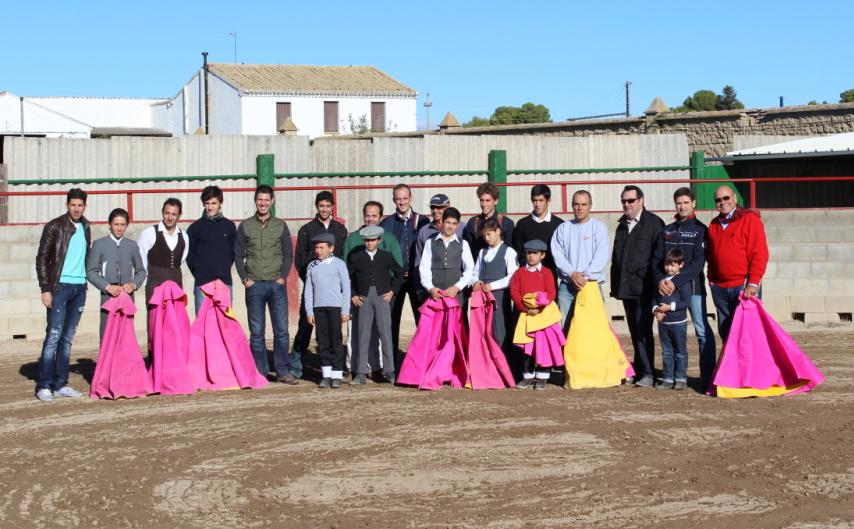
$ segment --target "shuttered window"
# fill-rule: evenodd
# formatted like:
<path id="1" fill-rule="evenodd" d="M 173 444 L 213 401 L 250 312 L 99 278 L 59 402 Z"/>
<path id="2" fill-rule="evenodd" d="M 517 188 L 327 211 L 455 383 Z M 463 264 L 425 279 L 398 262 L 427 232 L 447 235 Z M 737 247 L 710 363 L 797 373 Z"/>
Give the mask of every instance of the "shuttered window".
<path id="1" fill-rule="evenodd" d="M 384 132 L 386 119 L 385 116 L 385 102 L 371 102 L 371 128 L 372 132 Z"/>
<path id="2" fill-rule="evenodd" d="M 324 101 L 324 132 L 329 133 L 339 133 L 338 105 L 338 101 Z"/>
<path id="3" fill-rule="evenodd" d="M 286 120 L 291 117 L 291 102 L 276 102 L 276 131 L 280 131 L 283 127 Z"/>

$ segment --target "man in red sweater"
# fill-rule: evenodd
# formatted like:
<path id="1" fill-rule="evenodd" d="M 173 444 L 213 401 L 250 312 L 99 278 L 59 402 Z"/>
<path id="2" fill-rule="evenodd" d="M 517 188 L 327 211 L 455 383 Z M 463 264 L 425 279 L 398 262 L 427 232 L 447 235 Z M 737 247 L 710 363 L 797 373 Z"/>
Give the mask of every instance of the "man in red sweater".
<path id="1" fill-rule="evenodd" d="M 706 259 L 708 264 L 708 276 L 713 300 L 718 312 L 718 330 L 722 340 L 726 340 L 729 333 L 733 313 L 739 302 L 741 297 L 761 296 L 761 281 L 767 266 L 769 255 L 764 227 L 758 212 L 738 207 L 734 190 L 728 186 L 721 186 L 715 191 L 714 198 L 719 215 L 710 222 Z"/>

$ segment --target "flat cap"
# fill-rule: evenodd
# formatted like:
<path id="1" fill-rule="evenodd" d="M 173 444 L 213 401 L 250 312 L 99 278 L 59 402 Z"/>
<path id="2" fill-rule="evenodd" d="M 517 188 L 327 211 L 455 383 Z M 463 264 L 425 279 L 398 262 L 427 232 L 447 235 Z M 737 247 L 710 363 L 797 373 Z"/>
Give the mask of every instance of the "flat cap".
<path id="1" fill-rule="evenodd" d="M 381 226 L 374 225 L 362 227 L 359 231 L 359 235 L 364 239 L 378 239 L 382 237 L 384 230 Z"/>
<path id="2" fill-rule="evenodd" d="M 450 200 L 448 196 L 444 194 L 436 194 L 431 197 L 429 206 L 433 207 L 437 207 L 450 206 Z"/>
<path id="3" fill-rule="evenodd" d="M 323 232 L 314 236 L 311 240 L 312 244 L 323 243 L 327 243 L 331 245 L 335 245 L 335 236 L 331 233 L 327 232 Z"/>
<path id="4" fill-rule="evenodd" d="M 524 243 L 523 248 L 524 251 L 545 251 L 549 250 L 547 244 L 543 241 L 538 239 L 534 239 Z"/>

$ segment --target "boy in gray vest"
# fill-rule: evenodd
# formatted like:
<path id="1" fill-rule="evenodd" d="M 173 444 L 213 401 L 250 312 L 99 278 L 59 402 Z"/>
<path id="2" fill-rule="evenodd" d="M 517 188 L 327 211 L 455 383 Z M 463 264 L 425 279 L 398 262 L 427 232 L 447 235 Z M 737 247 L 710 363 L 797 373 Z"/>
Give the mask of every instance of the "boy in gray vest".
<path id="1" fill-rule="evenodd" d="M 462 305 L 462 289 L 470 284 L 473 276 L 474 263 L 468 243 L 457 235 L 457 230 L 460 222 L 461 214 L 456 208 L 448 207 L 442 214 L 442 228 L 440 233 L 428 240 L 425 244 L 419 267 L 420 280 L 423 287 L 433 299 L 438 300 L 444 297 L 457 297 Z"/>
<path id="2" fill-rule="evenodd" d="M 507 336 L 508 319 L 511 315 L 509 303 L 510 299 L 506 294 L 512 275 L 518 268 L 517 255 L 514 249 L 503 242 L 501 226 L 496 219 L 486 219 L 481 226 L 479 235 L 485 240 L 487 247 L 480 250 L 473 272 L 474 281 L 472 286 L 474 291 L 491 292 L 495 300 L 495 306 L 492 325 L 495 342 L 506 352 L 508 351 Z"/>
<path id="3" fill-rule="evenodd" d="M 344 365 L 344 352 L 341 326 L 350 319 L 350 281 L 347 266 L 341 259 L 333 255 L 336 241 L 335 235 L 329 232 L 323 232 L 314 236 L 311 241 L 314 245 L 316 259 L 307 266 L 304 296 L 307 320 L 310 325 L 316 327 L 316 339 L 321 362 L 322 379 L 318 388 L 340 388 L 342 384 Z"/>

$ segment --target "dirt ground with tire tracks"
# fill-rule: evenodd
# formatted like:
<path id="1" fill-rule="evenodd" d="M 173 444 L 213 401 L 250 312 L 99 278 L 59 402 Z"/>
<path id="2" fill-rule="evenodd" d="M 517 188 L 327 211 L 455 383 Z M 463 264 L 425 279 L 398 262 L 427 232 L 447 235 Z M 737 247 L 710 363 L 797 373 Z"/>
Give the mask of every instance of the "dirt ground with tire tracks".
<path id="1" fill-rule="evenodd" d="M 740 400 L 713 399 L 693 390 L 678 392 L 626 387 L 572 392 L 550 384 L 548 392 L 445 390 L 433 393 L 370 383 L 365 387 L 323 391 L 306 381 L 290 388 L 278 383 L 257 391 L 231 391 L 110 402 L 81 398 L 42 403 L 33 398 L 33 378 L 40 342 L 3 342 L 0 351 L 0 527 L 141 528 L 285 527 L 290 528 L 378 528 L 683 527 L 701 522 L 703 527 L 854 529 L 854 329 L 850 324 L 833 328 L 802 329 L 794 336 L 827 377 L 826 383 L 810 393 L 793 397 Z M 97 354 L 96 336 L 77 339 L 72 359 L 71 386 L 87 391 Z M 696 376 L 696 359 L 692 342 L 690 375 Z"/>

